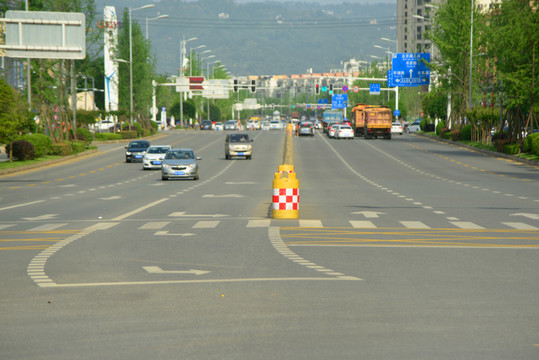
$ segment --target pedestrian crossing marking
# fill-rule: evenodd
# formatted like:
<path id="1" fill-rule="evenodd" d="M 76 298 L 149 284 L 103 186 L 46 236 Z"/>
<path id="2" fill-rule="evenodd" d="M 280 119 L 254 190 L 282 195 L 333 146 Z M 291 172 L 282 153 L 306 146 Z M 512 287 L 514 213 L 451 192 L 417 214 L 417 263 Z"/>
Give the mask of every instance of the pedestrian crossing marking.
<path id="1" fill-rule="evenodd" d="M 219 226 L 220 221 L 199 221 L 191 228 L 213 228 L 217 227 L 218 224 Z"/>
<path id="2" fill-rule="evenodd" d="M 46 224 L 35 227 L 28 230 L 26 231 L 48 231 L 56 229 L 69 224 L 65 223 L 55 223 L 57 224 L 52 223 L 50 224 Z"/>
<path id="3" fill-rule="evenodd" d="M 457 221 L 451 221 L 452 224 L 462 229 L 470 230 L 475 229 L 484 229 L 484 227 L 482 227 L 471 222 Z"/>
<path id="4" fill-rule="evenodd" d="M 399 221 L 399 223 L 400 223 L 407 228 L 412 229 L 429 229 L 430 227 L 423 223 L 419 221 Z"/>
<path id="5" fill-rule="evenodd" d="M 355 228 L 365 228 L 372 229 L 376 228 L 376 225 L 370 221 L 352 221 L 352 220 L 348 222 Z"/>
<path id="6" fill-rule="evenodd" d="M 248 224 L 247 225 L 248 228 L 255 227 L 269 227 L 271 223 L 271 220 L 267 219 L 268 220 L 249 220 Z"/>
<path id="7" fill-rule="evenodd" d="M 520 230 L 539 230 L 539 228 L 523 223 L 519 222 L 502 222 L 502 224 Z"/>
<path id="8" fill-rule="evenodd" d="M 164 221 L 162 222 L 149 222 L 139 227 L 139 229 L 153 229 L 153 230 L 157 229 L 161 229 L 171 223 L 169 222 Z"/>
<path id="9" fill-rule="evenodd" d="M 323 227 L 322 222 L 321 220 L 299 220 L 299 226 L 302 227 Z"/>

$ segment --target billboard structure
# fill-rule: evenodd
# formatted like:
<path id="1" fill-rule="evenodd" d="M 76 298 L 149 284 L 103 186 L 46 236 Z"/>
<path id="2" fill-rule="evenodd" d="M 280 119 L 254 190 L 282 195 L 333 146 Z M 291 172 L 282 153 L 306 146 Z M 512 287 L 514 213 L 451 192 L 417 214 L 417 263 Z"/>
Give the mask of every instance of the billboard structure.
<path id="1" fill-rule="evenodd" d="M 104 6 L 104 20 L 103 25 L 105 29 L 104 34 L 104 59 L 105 81 L 105 108 L 107 112 L 118 110 L 119 98 L 119 85 L 118 62 L 114 60 L 115 58 L 114 52 L 116 51 L 118 44 L 118 32 L 119 24 L 117 17 L 116 11 L 114 6 Z"/>

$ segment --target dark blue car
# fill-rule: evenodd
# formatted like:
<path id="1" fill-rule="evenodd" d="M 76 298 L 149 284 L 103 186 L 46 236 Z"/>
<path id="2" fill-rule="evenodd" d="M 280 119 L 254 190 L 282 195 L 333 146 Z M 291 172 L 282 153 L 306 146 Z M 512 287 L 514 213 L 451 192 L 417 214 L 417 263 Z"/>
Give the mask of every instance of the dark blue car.
<path id="1" fill-rule="evenodd" d="M 126 162 L 142 162 L 142 160 L 148 147 L 150 146 L 150 142 L 145 140 L 136 140 L 130 142 L 128 146 L 124 147 L 126 148 L 125 157 L 126 155 Z"/>

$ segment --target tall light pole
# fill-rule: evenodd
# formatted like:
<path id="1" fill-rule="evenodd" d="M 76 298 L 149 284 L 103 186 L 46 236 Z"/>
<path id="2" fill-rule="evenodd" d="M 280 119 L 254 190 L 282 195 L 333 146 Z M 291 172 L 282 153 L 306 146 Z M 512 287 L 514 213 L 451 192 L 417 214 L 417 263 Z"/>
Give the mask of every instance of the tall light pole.
<path id="1" fill-rule="evenodd" d="M 133 126 L 133 70 L 132 47 L 132 11 L 135 11 L 149 8 L 153 8 L 156 4 L 149 4 L 133 9 L 129 6 L 129 41 L 130 55 L 129 59 L 130 69 L 130 125 Z"/>
<path id="2" fill-rule="evenodd" d="M 474 0 L 471 0 L 471 16 L 470 37 L 470 49 L 469 70 L 469 93 L 468 108 L 473 107 L 471 106 L 472 100 L 472 67 L 473 45 L 473 29 L 474 15 Z"/>
<path id="3" fill-rule="evenodd" d="M 150 18 L 146 17 L 146 40 L 150 39 L 149 38 L 148 29 L 148 22 L 155 20 L 166 18 L 167 18 L 170 16 L 166 14 L 163 15 L 160 15 L 156 17 L 152 18 Z"/>

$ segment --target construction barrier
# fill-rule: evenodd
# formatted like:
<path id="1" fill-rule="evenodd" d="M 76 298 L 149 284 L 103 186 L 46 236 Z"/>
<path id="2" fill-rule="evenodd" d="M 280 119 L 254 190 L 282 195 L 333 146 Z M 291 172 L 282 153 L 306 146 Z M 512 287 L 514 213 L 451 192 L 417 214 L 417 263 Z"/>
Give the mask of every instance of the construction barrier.
<path id="1" fill-rule="evenodd" d="M 293 165 L 285 164 L 278 166 L 278 172 L 280 173 L 285 172 L 292 173 L 294 172 L 294 168 Z"/>
<path id="2" fill-rule="evenodd" d="M 273 181 L 272 213 L 272 217 L 278 219 L 294 219 L 299 218 L 299 182 L 296 178 L 296 173 L 284 171 L 283 172 L 275 173 L 275 177 Z"/>

